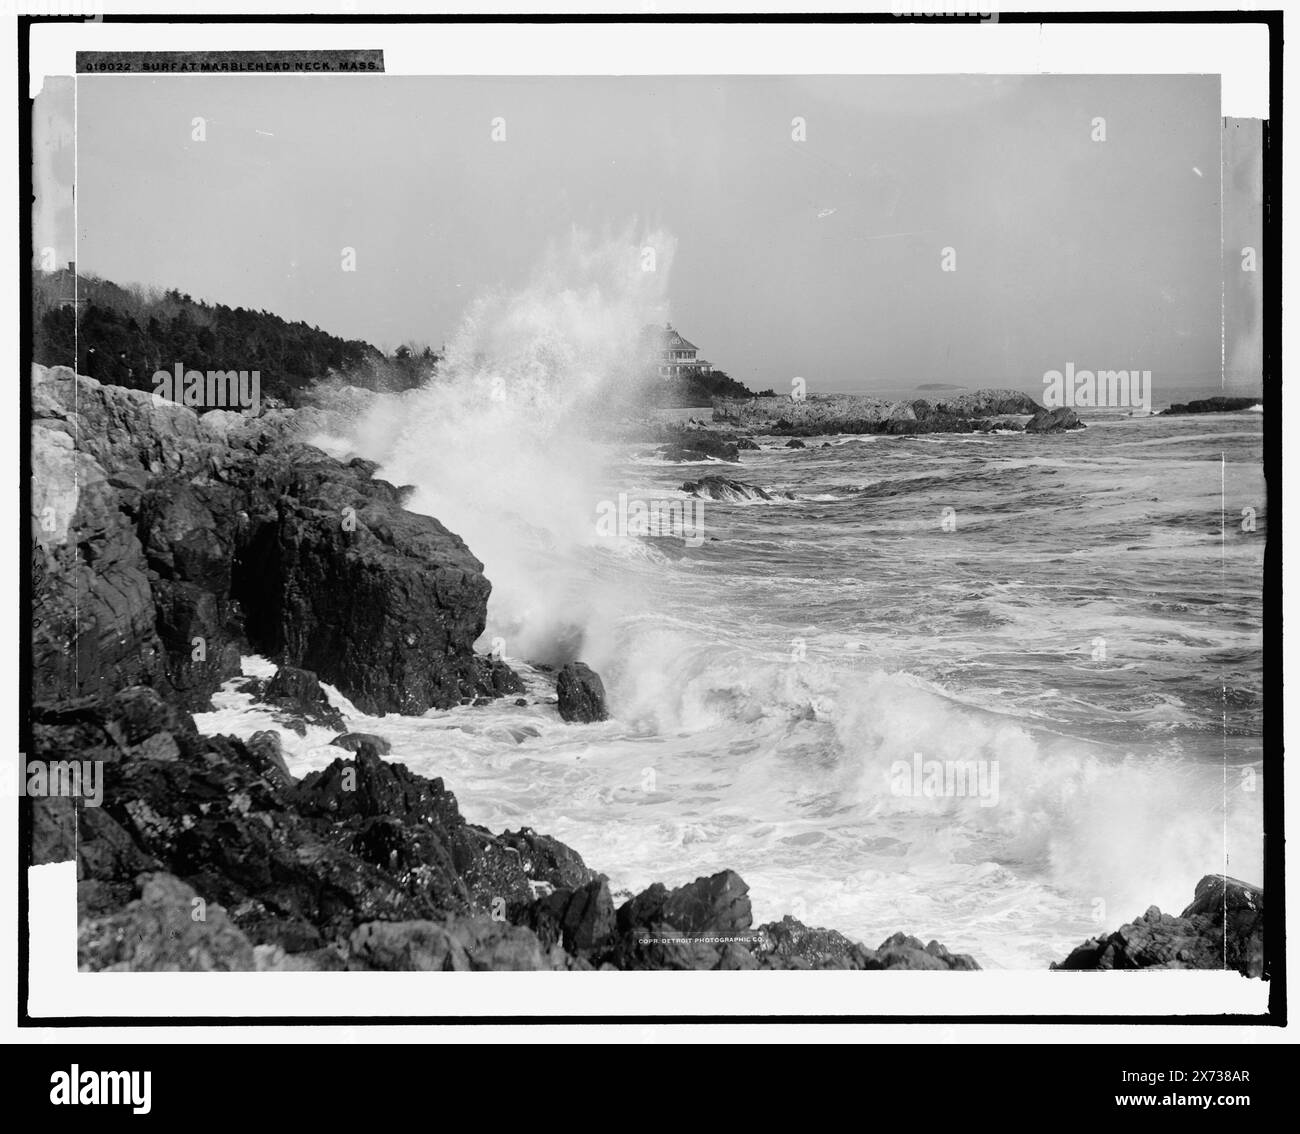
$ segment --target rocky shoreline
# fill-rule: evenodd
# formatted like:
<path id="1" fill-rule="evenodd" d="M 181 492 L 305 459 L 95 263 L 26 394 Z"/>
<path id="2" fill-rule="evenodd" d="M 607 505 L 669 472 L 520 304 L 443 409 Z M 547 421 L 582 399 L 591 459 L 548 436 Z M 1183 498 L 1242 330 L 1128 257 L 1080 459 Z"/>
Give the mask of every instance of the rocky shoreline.
<path id="1" fill-rule="evenodd" d="M 938 400 L 918 399 L 889 400 L 862 394 L 813 394 L 798 398 L 784 396 L 743 399 L 716 398 L 713 403 L 713 423 L 758 434 L 793 437 L 839 434 L 878 434 L 899 435 L 1009 431 L 1050 432 L 1084 428 L 1076 413 L 1068 409 L 1048 410 L 1027 395 L 1014 390 L 986 389 L 951 395 Z"/>
<path id="2" fill-rule="evenodd" d="M 479 704 L 523 691 L 519 678 L 503 661 L 474 654 L 492 587 L 465 543 L 433 519 L 404 510 L 405 490 L 375 479 L 371 462 L 335 460 L 302 441 L 302 411 L 268 410 L 255 417 L 155 403 L 150 395 L 37 366 L 32 375 L 33 686 L 28 761 L 88 761 L 102 769 L 100 805 L 71 795 L 25 796 L 32 863 L 78 862 L 79 964 L 84 970 L 869 969 L 975 970 L 976 959 L 899 933 L 873 949 L 789 917 L 755 927 L 745 881 L 728 869 L 671 890 L 658 883 L 617 903 L 607 880 L 570 847 L 528 828 L 495 833 L 465 821 L 448 787 L 385 759 L 385 739 L 347 731 L 318 684 L 326 680 L 370 715 Z M 1258 976 L 1263 894 L 1236 881 L 1209 878 L 1182 918 L 1143 922 L 1144 944 L 1134 947 L 1132 926 L 1076 949 L 1061 968 L 1231 966 Z M 336 760 L 299 780 L 290 773 L 273 730 L 242 740 L 198 733 L 191 713 L 205 709 L 248 652 L 276 659 L 276 676 L 243 685 L 290 731 L 319 723 L 338 730 Z M 559 712 L 576 727 L 607 715 L 599 677 L 578 662 L 558 674 Z M 751 487 L 707 478 L 694 489 L 713 498 Z"/>

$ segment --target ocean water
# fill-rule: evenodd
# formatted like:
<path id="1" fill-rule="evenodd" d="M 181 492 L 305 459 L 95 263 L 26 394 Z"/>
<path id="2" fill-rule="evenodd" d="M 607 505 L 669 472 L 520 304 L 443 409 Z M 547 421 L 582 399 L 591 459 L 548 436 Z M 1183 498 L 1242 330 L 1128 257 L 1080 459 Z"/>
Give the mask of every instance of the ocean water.
<path id="1" fill-rule="evenodd" d="M 355 728 L 389 737 L 393 759 L 448 783 L 468 819 L 495 829 L 526 825 L 564 840 L 625 893 L 734 868 L 748 882 L 757 922 L 790 914 L 874 945 L 899 929 L 974 955 L 984 967 L 1039 968 L 1155 905 L 1178 913 L 1208 872 L 1262 882 L 1262 559 L 1267 530 L 1260 413 L 1163 418 L 1083 411 L 1089 427 L 1074 434 L 809 438 L 801 451 L 768 437 L 739 464 L 669 464 L 619 426 L 636 400 L 627 377 L 641 326 L 665 320 L 671 240 L 627 235 L 619 242 L 578 241 L 553 255 L 520 292 L 485 297 L 470 310 L 433 385 L 350 408 L 313 441 L 332 453 L 377 459 L 384 479 L 416 487 L 409 508 L 435 516 L 465 539 L 494 585 L 481 650 L 496 649 L 526 678 L 528 702 L 369 719 L 338 698 Z M 568 725 L 558 718 L 548 667 L 579 657 L 603 676 L 613 716 L 601 725 Z M 687 496 L 682 483 L 712 472 L 793 497 L 726 504 Z M 224 691 L 199 726 L 246 736 L 270 722 L 241 694 Z M 339 756 L 324 729 L 283 734 L 290 767 L 299 776 Z M 641 506 L 675 518 L 677 535 L 647 535 L 616 522 Z M 637 249 L 661 247 L 659 274 L 638 271 Z"/>
<path id="2" fill-rule="evenodd" d="M 567 651 L 595 664 L 608 687 L 613 720 L 584 727 L 560 722 L 545 674 L 511 651 L 509 630 L 499 622 L 487 632 L 528 678 L 530 703 L 376 719 L 355 715 L 353 727 L 389 736 L 395 760 L 448 781 L 468 818 L 496 829 L 526 824 L 572 844 L 620 890 L 679 883 L 730 866 L 749 882 L 757 919 L 791 914 L 873 944 L 899 929 L 972 953 L 987 967 L 1041 967 L 1084 939 L 1157 905 L 1178 912 L 1203 874 L 1219 871 L 1261 881 L 1261 572 L 1267 528 L 1258 415 L 1094 420 L 1086 431 L 1047 438 L 1015 435 L 810 439 L 804 451 L 770 438 L 736 465 L 667 465 L 636 445 L 606 446 L 604 500 L 682 501 L 682 481 L 715 472 L 794 495 L 789 501 L 701 504 L 702 539 L 593 537 L 569 557 L 544 538 L 531 543 L 553 604 L 542 623 L 574 620 Z M 912 768 L 924 761 L 977 761 L 984 795 L 910 795 L 897 765 Z M 228 693 L 203 727 L 246 734 L 267 723 Z M 285 738 L 296 775 L 330 762 L 326 732 Z M 1242 531 L 1243 507 L 1255 508 L 1255 532 Z"/>

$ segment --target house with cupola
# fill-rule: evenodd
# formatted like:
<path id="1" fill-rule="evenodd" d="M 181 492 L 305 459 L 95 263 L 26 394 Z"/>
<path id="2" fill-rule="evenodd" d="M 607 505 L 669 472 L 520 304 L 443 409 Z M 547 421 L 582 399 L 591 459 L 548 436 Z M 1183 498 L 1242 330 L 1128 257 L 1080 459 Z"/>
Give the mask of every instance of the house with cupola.
<path id="1" fill-rule="evenodd" d="M 669 322 L 661 328 L 653 326 L 646 328 L 643 334 L 651 357 L 661 378 L 675 378 L 698 374 L 709 374 L 712 370 L 711 363 L 698 357 L 698 347 L 684 338 Z"/>

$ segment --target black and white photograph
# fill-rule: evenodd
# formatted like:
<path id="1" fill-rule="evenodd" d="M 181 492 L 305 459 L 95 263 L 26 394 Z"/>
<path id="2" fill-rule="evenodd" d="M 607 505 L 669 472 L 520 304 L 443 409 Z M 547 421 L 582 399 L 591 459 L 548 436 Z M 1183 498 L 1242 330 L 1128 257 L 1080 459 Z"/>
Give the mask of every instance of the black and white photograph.
<path id="1" fill-rule="evenodd" d="M 1240 80 L 1150 55 L 1147 69 L 984 65 L 979 51 L 854 73 L 745 68 L 740 26 L 701 23 L 482 25 L 502 43 L 645 39 L 640 71 L 575 51 L 589 66 L 506 73 L 441 56 L 427 74 L 400 67 L 402 37 L 468 34 L 462 25 L 239 25 L 234 14 L 207 40 L 197 24 L 78 24 L 74 72 L 33 73 L 24 265 L 23 706 L 18 784 L 31 969 L 65 958 L 84 1018 L 110 1016 L 255 1016 L 311 973 L 315 1013 L 345 1016 L 363 973 L 405 974 L 381 1015 L 443 1017 L 462 1011 L 517 1016 L 490 973 L 548 973 L 545 1014 L 654 1013 L 627 973 L 665 972 L 649 996 L 683 1019 L 730 979 L 739 1015 L 1228 1015 L 1266 1014 L 1282 962 L 1264 904 L 1281 900 L 1280 558 L 1280 361 L 1270 328 L 1281 280 L 1267 74 L 1257 111 L 1232 105 Z M 822 25 L 824 36 L 905 32 L 917 57 L 952 33 L 992 46 L 1033 28 L 992 12 L 884 13 L 894 24 Z M 169 997 L 131 981 L 153 973 L 202 975 L 203 1001 Z M 36 914 L 57 879 L 71 906 L 38 944 Z M 1089 27 L 1122 41 L 1139 26 Z"/>

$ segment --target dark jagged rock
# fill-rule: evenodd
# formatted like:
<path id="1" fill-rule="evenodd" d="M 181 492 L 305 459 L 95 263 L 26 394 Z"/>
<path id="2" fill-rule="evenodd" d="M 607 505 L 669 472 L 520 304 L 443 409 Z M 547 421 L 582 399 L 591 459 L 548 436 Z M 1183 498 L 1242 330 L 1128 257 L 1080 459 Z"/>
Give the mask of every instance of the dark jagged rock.
<path id="1" fill-rule="evenodd" d="M 582 858 L 576 851 L 555 839 L 538 833 L 524 826 L 517 832 L 505 831 L 499 837 L 500 845 L 518 856 L 520 864 L 528 878 L 555 888 L 577 889 L 599 877 L 595 871 L 586 866 Z"/>
<path id="2" fill-rule="evenodd" d="M 696 481 L 687 481 L 682 484 L 681 491 L 699 498 L 733 502 L 749 500 L 771 500 L 775 496 L 760 487 L 748 483 L 719 476 L 708 476 Z M 790 498 L 790 494 L 785 493 L 784 498 Z"/>
<path id="3" fill-rule="evenodd" d="M 33 569 L 41 575 L 34 606 L 36 698 L 45 702 L 108 693 L 130 685 L 152 685 L 190 709 L 206 708 L 212 691 L 237 672 L 240 649 L 250 649 L 314 673 L 337 687 L 365 712 L 417 712 L 522 690 L 522 684 L 503 662 L 475 657 L 472 647 L 484 628 L 490 585 L 463 542 L 430 517 L 405 512 L 398 488 L 373 478 L 373 462 L 339 462 L 299 440 L 303 428 L 292 411 L 271 411 L 256 416 L 155 404 L 149 393 L 103 385 L 62 368 L 33 367 Z"/>
<path id="4" fill-rule="evenodd" d="M 658 452 L 668 460 L 683 462 L 697 462 L 714 459 L 738 464 L 740 445 L 736 438 L 730 434 L 701 427 L 696 422 L 683 426 L 666 425 L 659 430 L 661 439 L 666 442 Z"/>
<path id="5" fill-rule="evenodd" d="M 524 692 L 525 687 L 521 679 L 509 665 L 499 658 L 476 656 L 474 660 L 477 670 L 474 687 L 477 697 L 497 698 Z"/>
<path id="6" fill-rule="evenodd" d="M 881 969 L 907 969 L 961 971 L 975 971 L 980 967 L 971 956 L 964 954 L 953 954 L 945 947 L 933 940 L 928 945 L 922 946 L 920 940 L 900 932 L 895 934 L 882 943 L 875 952 L 875 960 Z"/>
<path id="7" fill-rule="evenodd" d="M 1025 433 L 1055 433 L 1086 428 L 1075 410 L 1069 407 L 1060 407 L 1050 410 L 1042 409 L 1023 427 Z"/>
<path id="8" fill-rule="evenodd" d="M 899 932 L 887 939 L 874 951 L 833 930 L 808 927 L 788 915 L 782 921 L 766 924 L 759 929 L 761 940 L 753 952 L 767 966 L 816 969 L 978 971 L 980 967 L 970 955 L 952 953 L 934 940 L 924 947 L 918 939 Z"/>
<path id="9" fill-rule="evenodd" d="M 864 968 L 866 959 L 870 952 L 837 931 L 809 927 L 787 914 L 781 921 L 764 924 L 758 930 L 760 941 L 754 951 L 757 957 L 778 959 L 787 963 L 802 962 L 813 968 Z"/>
<path id="10" fill-rule="evenodd" d="M 1225 964 L 1255 978 L 1263 973 L 1263 947 L 1264 917 L 1263 892 L 1261 888 L 1223 875 L 1211 875 L 1203 877 L 1196 887 L 1193 901 L 1182 913 L 1181 917 L 1195 921 L 1202 918 L 1212 933 L 1217 932 L 1223 941 Z"/>
<path id="11" fill-rule="evenodd" d="M 1229 877 L 1206 875 L 1196 887 L 1195 898 L 1179 917 L 1163 913 L 1153 905 L 1140 917 L 1109 934 L 1088 941 L 1074 949 L 1065 960 L 1050 967 L 1063 970 L 1156 968 L 1161 969 L 1235 969 L 1244 975 L 1256 977 L 1263 975 L 1263 892 L 1259 888 Z"/>
<path id="12" fill-rule="evenodd" d="M 526 908 L 535 888 L 593 881 L 579 854 L 527 829 L 498 838 L 462 819 L 454 797 L 442 784 L 383 761 L 370 743 L 362 742 L 354 761 L 339 760 L 294 785 L 268 750 L 268 733 L 250 746 L 226 737 L 202 737 L 160 702 L 152 715 L 140 711 L 153 690 L 132 690 L 120 702 L 47 714 L 36 730 L 35 756 L 44 760 L 77 744 L 106 761 L 103 807 L 68 807 L 72 800 L 28 800 L 61 835 L 45 844 L 57 861 L 72 855 L 71 823 L 77 826 L 76 846 L 85 917 L 100 917 L 139 898 L 138 876 L 155 870 L 171 873 L 209 904 L 222 905 L 233 924 L 255 944 L 275 945 L 290 954 L 313 951 L 343 939 L 365 921 L 418 921 L 450 913 L 470 915 Z M 142 734 L 150 721 L 180 725 L 183 731 Z"/>
<path id="13" fill-rule="evenodd" d="M 727 870 L 670 891 L 658 882 L 624 904 L 616 912 L 617 941 L 611 949 L 596 958 L 620 969 L 688 969 L 758 968 L 750 949 L 756 935 L 748 932 L 753 920 L 747 885 L 734 871 Z"/>
<path id="14" fill-rule="evenodd" d="M 1187 403 L 1175 403 L 1161 413 L 1163 415 L 1178 415 L 1229 412 L 1248 410 L 1263 403 L 1263 397 L 1236 397 L 1217 396 L 1205 399 L 1194 400 Z"/>
<path id="15" fill-rule="evenodd" d="M 736 440 L 737 449 L 740 451 L 758 451 L 762 448 L 751 438 L 745 437 L 741 437 Z"/>
<path id="16" fill-rule="evenodd" d="M 283 754 L 283 747 L 278 733 L 272 730 L 263 730 L 253 734 L 246 743 L 246 748 L 253 767 L 260 774 L 270 779 L 281 789 L 290 789 L 296 782 L 289 770 Z"/>
<path id="17" fill-rule="evenodd" d="M 805 443 L 797 438 L 786 441 L 785 448 L 794 449 L 802 449 L 807 447 Z"/>
<path id="18" fill-rule="evenodd" d="M 341 712 L 331 705 L 315 674 L 305 670 L 282 665 L 261 691 L 261 701 L 289 713 L 290 717 L 308 723 L 336 729 L 344 729 L 345 721 Z"/>
<path id="19" fill-rule="evenodd" d="M 588 954 L 610 944 L 616 929 L 615 911 L 607 882 L 602 878 L 576 889 L 558 889 L 534 902 L 523 916 L 523 920 L 546 946 L 561 942 L 565 951 L 574 954 Z"/>
<path id="20" fill-rule="evenodd" d="M 584 662 L 571 662 L 562 667 L 557 678 L 558 707 L 562 719 L 569 722 L 591 723 L 608 719 L 605 692 L 601 679 Z"/>
<path id="21" fill-rule="evenodd" d="M 374 734 L 350 732 L 335 737 L 330 743 L 333 746 L 354 752 L 358 751 L 363 743 L 370 744 L 380 755 L 387 755 L 391 750 L 391 743 L 386 739 Z"/>

